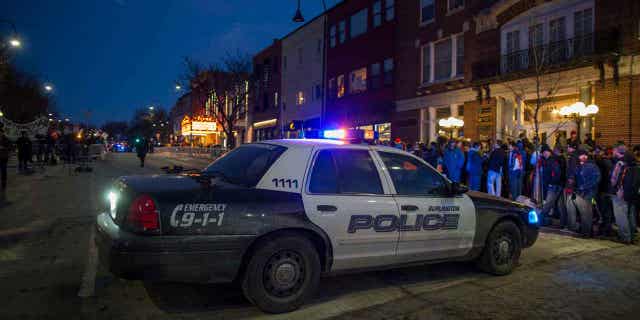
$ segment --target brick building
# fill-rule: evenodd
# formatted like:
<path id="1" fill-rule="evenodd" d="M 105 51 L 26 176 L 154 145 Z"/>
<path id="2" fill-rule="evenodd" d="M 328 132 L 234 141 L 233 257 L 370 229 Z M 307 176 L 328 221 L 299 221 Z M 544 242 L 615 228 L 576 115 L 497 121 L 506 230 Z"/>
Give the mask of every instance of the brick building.
<path id="1" fill-rule="evenodd" d="M 396 21 L 395 0 L 363 0 L 361 1 L 346 1 L 327 11 L 328 29 L 326 42 L 330 45 L 327 50 L 327 101 L 325 113 L 325 128 L 358 128 L 377 131 L 381 140 L 390 140 L 391 118 L 394 112 L 394 33 Z"/>
<path id="2" fill-rule="evenodd" d="M 264 49 L 253 57 L 254 87 L 254 92 L 250 97 L 249 124 L 250 122 L 249 137 L 249 141 L 258 141 L 279 138 L 281 137 L 281 121 L 280 117 L 281 81 L 280 62 L 282 58 L 282 47 L 280 39 L 275 39 L 272 45 Z"/>
<path id="3" fill-rule="evenodd" d="M 400 135 L 411 141 L 430 141 L 442 133 L 438 120 L 451 116 L 464 119 L 465 125 L 456 135 L 471 139 L 509 139 L 525 134 L 531 138 L 534 133 L 534 114 L 538 104 L 540 134 L 553 144 L 557 135 L 565 135 L 576 129 L 593 134 L 602 142 L 608 144 L 620 139 L 640 142 L 638 111 L 638 100 L 633 99 L 638 95 L 637 76 L 640 72 L 632 57 L 638 53 L 638 12 L 640 3 L 636 1 L 571 0 L 559 1 L 512 0 L 490 1 L 467 0 L 408 0 L 398 4 L 397 49 L 396 122 L 416 118 L 417 126 L 393 126 L 393 135 Z M 574 121 L 559 114 L 560 108 L 579 102 L 599 105 L 599 114 Z M 625 121 L 613 115 L 627 115 Z M 621 137 L 620 132 L 628 132 L 627 136 Z"/>

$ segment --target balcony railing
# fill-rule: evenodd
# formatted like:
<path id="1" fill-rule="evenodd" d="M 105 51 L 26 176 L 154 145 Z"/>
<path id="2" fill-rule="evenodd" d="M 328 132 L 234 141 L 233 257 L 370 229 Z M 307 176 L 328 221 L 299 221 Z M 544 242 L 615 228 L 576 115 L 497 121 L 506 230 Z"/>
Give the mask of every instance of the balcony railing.
<path id="1" fill-rule="evenodd" d="M 543 68 L 550 66 L 566 63 L 578 58 L 589 56 L 595 53 L 593 33 L 586 35 L 560 41 L 545 44 L 532 47 L 528 49 L 516 51 L 501 56 L 501 74 L 527 70 L 531 68 Z"/>

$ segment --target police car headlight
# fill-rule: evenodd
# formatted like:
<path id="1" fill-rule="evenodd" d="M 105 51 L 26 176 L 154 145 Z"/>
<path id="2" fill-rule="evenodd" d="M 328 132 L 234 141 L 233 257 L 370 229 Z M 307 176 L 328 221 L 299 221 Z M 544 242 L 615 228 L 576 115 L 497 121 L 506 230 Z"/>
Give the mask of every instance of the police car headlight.
<path id="1" fill-rule="evenodd" d="M 118 195 L 117 193 L 113 191 L 109 191 L 107 197 L 109 204 L 109 211 L 112 218 L 115 219 L 116 217 L 117 205 Z"/>
<path id="2" fill-rule="evenodd" d="M 528 214 L 528 223 L 531 224 L 538 224 L 539 221 L 537 212 L 534 210 L 530 210 Z"/>

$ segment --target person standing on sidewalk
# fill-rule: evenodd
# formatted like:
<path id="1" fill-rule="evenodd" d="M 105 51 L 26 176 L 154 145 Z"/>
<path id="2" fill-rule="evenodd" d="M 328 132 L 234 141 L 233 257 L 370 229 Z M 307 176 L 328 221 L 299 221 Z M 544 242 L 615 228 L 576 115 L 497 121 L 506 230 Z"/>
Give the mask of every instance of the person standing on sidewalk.
<path id="1" fill-rule="evenodd" d="M 631 153 L 627 151 L 625 144 L 618 144 L 614 149 L 615 166 L 612 172 L 610 181 L 611 183 L 611 199 L 616 223 L 618 226 L 619 239 L 623 242 L 629 244 L 633 241 L 636 230 L 636 219 L 632 206 L 625 200 L 624 183 L 626 174 L 629 174 L 629 169 L 636 166 L 635 158 Z M 630 197 L 627 194 L 627 199 Z"/>
<path id="2" fill-rule="evenodd" d="M 502 188 L 502 174 L 505 163 L 505 153 L 501 146 L 501 141 L 497 141 L 492 152 L 489 157 L 488 166 L 487 191 L 490 194 L 500 197 Z"/>
<path id="3" fill-rule="evenodd" d="M 447 175 L 450 180 L 454 182 L 461 182 L 461 177 L 462 171 L 465 159 L 464 154 L 460 148 L 456 145 L 456 141 L 452 139 L 448 143 L 447 147 L 444 153 L 444 164 L 446 168 Z"/>
<path id="4" fill-rule="evenodd" d="M 19 171 L 22 172 L 26 172 L 28 168 L 28 163 L 31 159 L 32 153 L 32 142 L 28 137 L 26 131 L 21 131 L 21 137 L 17 139 L 16 143 L 18 151 Z"/>
<path id="5" fill-rule="evenodd" d="M 574 174 L 575 184 L 575 191 L 572 200 L 575 205 L 568 207 L 568 220 L 569 227 L 573 230 L 579 230 L 583 237 L 589 238 L 592 236 L 593 214 L 593 200 L 596 196 L 600 180 L 600 170 L 593 161 L 589 160 L 588 153 L 585 149 L 580 149 L 577 153 L 577 162 Z M 577 217 L 579 213 L 580 219 L 580 226 L 577 225 Z"/>
<path id="6" fill-rule="evenodd" d="M 140 167 L 144 167 L 144 163 L 146 155 L 147 154 L 149 149 L 149 145 L 146 139 L 140 139 L 136 146 L 137 157 L 140 159 Z"/>
<path id="7" fill-rule="evenodd" d="M 510 147 L 508 167 L 509 173 L 509 187 L 510 191 L 511 199 L 515 201 L 522 193 L 522 185 L 523 163 L 522 154 L 519 149 L 518 145 L 514 142 L 511 142 Z"/>
<path id="8" fill-rule="evenodd" d="M 7 168 L 10 150 L 11 150 L 11 143 L 4 133 L 4 129 L 0 127 L 0 206 L 6 205 L 6 197 L 7 175 Z"/>
<path id="9" fill-rule="evenodd" d="M 549 216 L 550 211 L 555 207 L 557 208 L 558 199 L 562 192 L 561 167 L 557 156 L 553 155 L 548 145 L 542 145 L 541 154 L 542 154 L 541 165 L 541 180 L 544 202 L 541 213 L 542 221 L 542 225 L 549 225 L 551 220 Z"/>
<path id="10" fill-rule="evenodd" d="M 483 167 L 482 169 L 483 162 L 483 158 L 480 152 L 480 145 L 478 142 L 474 142 L 469 150 L 468 154 L 468 158 L 467 162 L 466 167 L 469 183 L 468 183 L 471 190 L 476 191 L 480 191 L 481 185 L 482 175 Z"/>
<path id="11" fill-rule="evenodd" d="M 609 236 L 612 232 L 612 225 L 614 220 L 613 211 L 611 204 L 611 200 L 609 196 L 610 184 L 610 177 L 613 165 L 611 161 L 606 154 L 606 149 L 601 146 L 596 146 L 594 152 L 595 161 L 600 171 L 601 180 L 598 189 L 598 194 L 596 199 L 598 210 L 602 218 L 602 221 L 599 230 L 600 235 L 605 236 Z"/>

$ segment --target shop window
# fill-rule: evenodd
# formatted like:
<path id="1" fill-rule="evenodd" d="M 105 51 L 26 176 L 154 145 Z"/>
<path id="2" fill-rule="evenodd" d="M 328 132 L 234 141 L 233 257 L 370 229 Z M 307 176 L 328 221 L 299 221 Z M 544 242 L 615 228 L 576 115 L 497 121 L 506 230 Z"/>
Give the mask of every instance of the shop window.
<path id="1" fill-rule="evenodd" d="M 299 90 L 296 96 L 296 105 L 303 105 L 305 102 L 304 92 Z"/>

